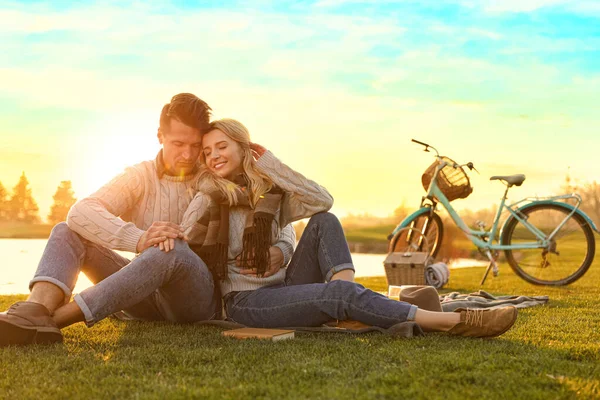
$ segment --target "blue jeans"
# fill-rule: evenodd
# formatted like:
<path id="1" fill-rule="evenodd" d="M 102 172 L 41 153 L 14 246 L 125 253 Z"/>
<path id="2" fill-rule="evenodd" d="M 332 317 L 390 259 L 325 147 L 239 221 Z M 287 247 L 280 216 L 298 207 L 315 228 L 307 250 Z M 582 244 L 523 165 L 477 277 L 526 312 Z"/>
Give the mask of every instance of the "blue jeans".
<path id="1" fill-rule="evenodd" d="M 225 297 L 227 315 L 231 320 L 251 327 L 280 327 L 319 326 L 333 319 L 342 320 L 349 319 L 384 328 L 388 328 L 398 323 L 414 319 L 417 307 L 408 303 L 391 300 L 356 283 L 338 280 L 330 281 L 332 275 L 344 269 L 354 269 L 349 249 L 339 220 L 331 213 L 320 213 L 313 216 L 306 227 L 287 270 L 285 284 L 257 289 L 252 291 L 233 292 Z"/>
<path id="2" fill-rule="evenodd" d="M 66 302 L 70 298 L 81 270 L 95 285 L 76 295 L 74 299 L 84 314 L 86 325 L 91 326 L 109 315 L 122 310 L 134 319 L 153 320 L 165 320 L 175 322 L 192 322 L 213 318 L 218 310 L 212 276 L 204 262 L 193 252 L 185 242 L 176 239 L 175 248 L 168 253 L 153 247 L 146 250 L 130 261 L 111 250 L 86 240 L 73 231 L 64 222 L 54 226 L 34 277 L 30 283 L 30 290 L 36 282 L 51 282 L 64 291 Z"/>

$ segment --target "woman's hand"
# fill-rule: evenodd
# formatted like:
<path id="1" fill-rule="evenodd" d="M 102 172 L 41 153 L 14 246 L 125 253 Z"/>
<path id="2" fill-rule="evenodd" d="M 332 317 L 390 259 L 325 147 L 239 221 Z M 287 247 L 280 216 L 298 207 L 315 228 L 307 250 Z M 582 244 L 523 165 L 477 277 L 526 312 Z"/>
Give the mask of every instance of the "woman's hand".
<path id="1" fill-rule="evenodd" d="M 270 259 L 269 260 L 269 266 L 262 277 L 265 278 L 271 276 L 275 274 L 280 270 L 283 265 L 284 261 L 284 256 L 282 251 L 279 247 L 275 246 L 271 246 L 269 250 Z M 252 276 L 257 277 L 257 268 L 248 268 L 240 270 L 240 274 Z M 241 265 L 239 255 L 236 261 L 236 264 L 239 268 Z"/>
<path id="2" fill-rule="evenodd" d="M 256 143 L 250 143 L 249 146 L 252 152 L 255 161 L 258 161 L 259 158 L 266 153 L 267 149 L 264 147 Z"/>

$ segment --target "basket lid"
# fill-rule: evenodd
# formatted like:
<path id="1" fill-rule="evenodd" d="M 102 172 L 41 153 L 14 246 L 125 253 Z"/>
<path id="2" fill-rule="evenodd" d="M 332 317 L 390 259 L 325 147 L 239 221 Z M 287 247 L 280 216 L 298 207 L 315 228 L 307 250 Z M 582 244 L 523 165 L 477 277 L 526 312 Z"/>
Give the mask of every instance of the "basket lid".
<path id="1" fill-rule="evenodd" d="M 413 264 L 420 264 L 425 265 L 429 256 L 428 252 L 390 252 L 384 261 L 384 264 L 406 264 L 404 265 Z"/>

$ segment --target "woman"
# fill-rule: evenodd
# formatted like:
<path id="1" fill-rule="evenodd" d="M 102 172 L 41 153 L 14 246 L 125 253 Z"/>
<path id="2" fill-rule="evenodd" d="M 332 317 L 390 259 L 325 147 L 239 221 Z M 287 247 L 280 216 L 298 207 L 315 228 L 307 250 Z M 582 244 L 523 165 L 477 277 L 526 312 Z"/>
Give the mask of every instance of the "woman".
<path id="1" fill-rule="evenodd" d="M 239 121 L 224 119 L 212 123 L 212 129 L 203 136 L 201 158 L 203 169 L 199 179 L 199 192 L 190 204 L 182 223 L 191 247 L 207 264 L 220 288 L 228 318 L 244 325 L 258 327 L 319 326 L 331 320 L 356 320 L 365 324 L 387 328 L 400 322 L 414 321 L 426 331 L 446 331 L 452 334 L 481 337 L 501 335 L 515 323 L 517 312 L 514 307 L 492 310 L 463 310 L 457 313 L 445 313 L 422 310 L 411 304 L 390 299 L 353 282 L 354 268 L 349 250 L 340 224 L 336 217 L 327 212 L 334 202 L 326 189 L 286 166 L 262 146 L 251 143 L 247 129 Z M 306 217 L 311 217 L 287 268 L 281 268 L 287 261 L 282 246 L 275 246 L 290 228 L 290 223 Z"/>

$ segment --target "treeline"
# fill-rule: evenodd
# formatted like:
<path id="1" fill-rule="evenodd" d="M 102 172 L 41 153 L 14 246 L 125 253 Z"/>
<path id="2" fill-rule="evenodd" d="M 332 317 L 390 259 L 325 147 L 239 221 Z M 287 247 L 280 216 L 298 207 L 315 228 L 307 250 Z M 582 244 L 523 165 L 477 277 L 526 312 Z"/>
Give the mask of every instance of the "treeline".
<path id="1" fill-rule="evenodd" d="M 0 223 L 15 223 L 21 225 L 31 225 L 40 224 L 41 220 L 37 203 L 33 197 L 29 182 L 26 177 L 25 172 L 23 172 L 18 182 L 14 187 L 10 194 L 0 181 Z M 76 202 L 72 188 L 71 181 L 61 181 L 53 197 L 54 202 L 47 217 L 48 224 L 54 225 L 65 220 L 70 207 Z"/>

